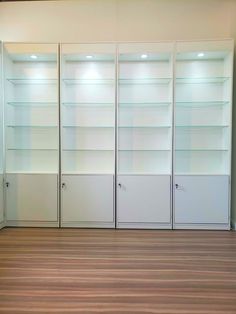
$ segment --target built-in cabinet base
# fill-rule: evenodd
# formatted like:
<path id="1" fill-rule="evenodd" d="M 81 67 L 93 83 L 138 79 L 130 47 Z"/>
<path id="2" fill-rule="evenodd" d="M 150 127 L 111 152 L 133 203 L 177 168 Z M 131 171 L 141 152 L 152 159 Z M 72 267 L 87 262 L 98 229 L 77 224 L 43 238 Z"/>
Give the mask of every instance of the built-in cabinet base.
<path id="1" fill-rule="evenodd" d="M 117 181 L 118 185 L 117 189 L 117 227 L 120 228 L 160 229 L 171 229 L 171 176 L 167 175 L 118 175 Z"/>
<path id="2" fill-rule="evenodd" d="M 174 210 L 174 229 L 230 229 L 229 212 L 229 189 L 230 185 L 229 176 L 225 175 L 203 175 L 194 175 L 182 176 L 175 176 Z"/>
<path id="3" fill-rule="evenodd" d="M 55 227 L 59 227 L 58 212 L 58 176 L 55 174 L 6 174 L 6 183 L 9 187 L 6 187 L 6 225 L 9 226 Z"/>
<path id="4" fill-rule="evenodd" d="M 114 175 L 63 175 L 62 178 L 62 219 L 61 226 L 66 227 L 111 228 L 115 228 L 114 209 Z"/>

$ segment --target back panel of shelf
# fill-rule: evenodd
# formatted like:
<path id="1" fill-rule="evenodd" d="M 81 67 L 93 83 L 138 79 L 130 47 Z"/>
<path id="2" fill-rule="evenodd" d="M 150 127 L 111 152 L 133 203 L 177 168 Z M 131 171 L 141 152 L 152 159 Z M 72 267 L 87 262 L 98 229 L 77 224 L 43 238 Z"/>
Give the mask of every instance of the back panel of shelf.
<path id="1" fill-rule="evenodd" d="M 115 89 L 116 85 L 115 57 L 116 47 L 112 44 L 62 44 L 62 105 L 61 109 L 62 115 L 62 173 L 92 173 L 96 174 L 103 173 L 114 173 L 115 169 Z"/>
<path id="2" fill-rule="evenodd" d="M 173 82 L 172 78 L 173 74 L 173 44 L 120 44 L 118 59 L 119 64 L 118 95 L 118 173 L 135 174 L 171 174 L 172 150 L 172 110 Z"/>
<path id="3" fill-rule="evenodd" d="M 4 79 L 5 91 L 5 122 L 6 144 L 6 172 L 27 173 L 58 173 L 58 167 L 59 145 L 58 111 L 58 45 L 54 44 L 29 44 L 7 43 L 4 48 L 5 75 Z"/>
<path id="4" fill-rule="evenodd" d="M 216 42 L 211 42 L 178 43 L 176 57 L 175 102 L 175 174 L 230 174 L 230 168 L 231 142 L 232 80 L 232 60 L 233 56 L 232 47 L 232 42 L 228 41 Z"/>

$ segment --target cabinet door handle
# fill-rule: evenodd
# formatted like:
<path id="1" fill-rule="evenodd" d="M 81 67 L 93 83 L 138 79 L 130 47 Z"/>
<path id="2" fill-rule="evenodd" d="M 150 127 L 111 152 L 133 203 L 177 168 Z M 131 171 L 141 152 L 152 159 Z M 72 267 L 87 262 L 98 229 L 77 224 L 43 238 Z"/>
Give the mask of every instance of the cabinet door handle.
<path id="1" fill-rule="evenodd" d="M 5 183 L 6 187 L 9 187 L 10 183 L 8 182 Z"/>
<path id="2" fill-rule="evenodd" d="M 178 189 L 179 188 L 179 184 L 175 184 L 175 188 Z"/>
<path id="3" fill-rule="evenodd" d="M 119 188 L 123 187 L 122 186 L 121 183 L 118 183 Z"/>
<path id="4" fill-rule="evenodd" d="M 64 184 L 63 182 L 61 186 L 63 187 L 61 188 L 63 188 L 67 187 L 66 186 L 65 182 Z"/>

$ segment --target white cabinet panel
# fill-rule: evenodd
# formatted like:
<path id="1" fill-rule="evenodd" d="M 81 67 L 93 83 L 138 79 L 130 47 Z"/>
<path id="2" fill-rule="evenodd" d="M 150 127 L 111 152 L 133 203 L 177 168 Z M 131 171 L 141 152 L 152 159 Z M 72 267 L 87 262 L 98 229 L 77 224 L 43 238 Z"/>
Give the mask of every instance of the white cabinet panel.
<path id="1" fill-rule="evenodd" d="M 4 221 L 4 213 L 3 198 L 3 174 L 0 174 L 0 227 L 1 225 Z"/>
<path id="2" fill-rule="evenodd" d="M 7 219 L 8 225 L 10 225 L 11 221 L 15 221 L 12 225 L 17 225 L 17 222 L 23 222 L 20 225 L 29 225 L 27 222 L 57 222 L 57 208 L 58 190 L 57 175 L 51 174 L 8 174 L 6 180 L 9 184 L 6 190 Z M 30 224 L 33 226 L 36 224 Z"/>
<path id="3" fill-rule="evenodd" d="M 175 224 L 229 224 L 229 176 L 200 176 L 175 176 L 175 184 L 178 184 L 178 188 L 175 188 L 175 207 L 174 211 L 175 215 Z"/>
<path id="4" fill-rule="evenodd" d="M 114 184 L 114 179 L 113 175 L 62 175 L 62 182 L 63 186 L 62 191 L 62 226 L 99 227 L 110 227 L 114 226 Z"/>
<path id="5" fill-rule="evenodd" d="M 171 193 L 170 176 L 141 175 L 118 175 L 117 212 L 118 227 L 130 227 L 149 228 L 161 227 L 161 223 L 165 227 L 170 227 L 171 219 Z"/>

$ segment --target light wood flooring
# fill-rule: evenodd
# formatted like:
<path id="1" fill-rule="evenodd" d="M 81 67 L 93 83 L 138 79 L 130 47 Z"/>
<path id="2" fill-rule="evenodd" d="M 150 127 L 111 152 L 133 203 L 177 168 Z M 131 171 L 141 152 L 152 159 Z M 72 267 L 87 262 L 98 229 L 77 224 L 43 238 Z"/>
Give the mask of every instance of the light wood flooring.
<path id="1" fill-rule="evenodd" d="M 236 232 L 220 231 L 156 231 L 134 230 L 101 230 L 79 229 L 6 228 L 0 231 L 0 313 L 109 313 L 124 314 L 137 313 L 188 314 L 236 314 Z"/>

